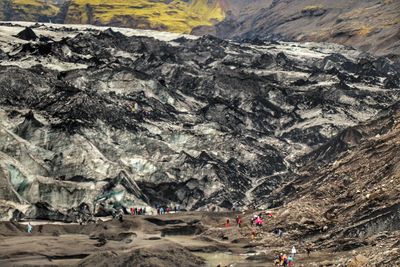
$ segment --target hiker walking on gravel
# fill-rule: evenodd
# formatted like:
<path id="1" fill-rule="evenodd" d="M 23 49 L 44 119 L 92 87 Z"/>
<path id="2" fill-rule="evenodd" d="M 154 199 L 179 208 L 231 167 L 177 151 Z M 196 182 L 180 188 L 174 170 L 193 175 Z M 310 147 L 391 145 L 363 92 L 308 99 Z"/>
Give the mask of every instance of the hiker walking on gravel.
<path id="1" fill-rule="evenodd" d="M 288 258 L 286 254 L 284 254 L 283 257 L 283 262 L 282 266 L 287 267 L 288 265 Z"/>
<path id="2" fill-rule="evenodd" d="M 237 226 L 240 228 L 241 228 L 241 219 L 239 215 L 238 215 L 236 219 Z"/>
<path id="3" fill-rule="evenodd" d="M 293 258 L 295 258 L 295 256 L 297 252 L 297 251 L 294 245 L 292 247 L 291 253 Z"/>
<path id="4" fill-rule="evenodd" d="M 261 227 L 263 224 L 263 219 L 262 221 L 261 217 L 257 217 L 256 222 L 255 220 L 256 226 Z"/>
<path id="5" fill-rule="evenodd" d="M 279 237 L 282 237 L 283 235 L 283 231 L 280 229 L 279 228 L 277 233 Z"/>
<path id="6" fill-rule="evenodd" d="M 252 230 L 251 235 L 252 242 L 253 240 L 254 242 L 257 236 L 257 234 L 255 230 Z"/>
<path id="7" fill-rule="evenodd" d="M 123 213 L 122 209 L 120 209 L 116 211 L 115 217 L 118 221 L 122 223 L 123 221 Z"/>
<path id="8" fill-rule="evenodd" d="M 311 254 L 312 249 L 310 244 L 309 243 L 306 247 L 307 256 L 310 257 L 310 252 Z"/>
<path id="9" fill-rule="evenodd" d="M 283 266 L 284 258 L 283 257 L 283 253 L 280 253 L 279 257 L 278 258 L 279 262 L 279 266 Z"/>
<path id="10" fill-rule="evenodd" d="M 251 225 L 254 225 L 256 221 L 256 219 L 259 217 L 257 215 L 253 215 L 252 219 L 251 220 Z"/>
<path id="11" fill-rule="evenodd" d="M 279 256 L 275 256 L 274 259 L 274 264 L 275 266 L 279 266 L 280 264 Z"/>
<path id="12" fill-rule="evenodd" d="M 290 255 L 288 258 L 288 266 L 290 267 L 294 266 L 294 258 Z"/>
<path id="13" fill-rule="evenodd" d="M 33 227 L 30 222 L 28 222 L 27 231 L 29 234 L 32 234 Z"/>

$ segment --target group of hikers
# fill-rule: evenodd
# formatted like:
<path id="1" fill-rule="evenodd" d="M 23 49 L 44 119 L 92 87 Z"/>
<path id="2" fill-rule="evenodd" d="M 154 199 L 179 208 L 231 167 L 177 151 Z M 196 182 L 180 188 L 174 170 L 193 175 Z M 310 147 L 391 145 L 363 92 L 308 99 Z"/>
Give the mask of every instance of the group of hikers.
<path id="1" fill-rule="evenodd" d="M 29 223 L 28 221 L 27 228 L 27 232 L 28 234 L 32 234 L 33 232 L 33 226 L 30 221 Z M 38 228 L 38 233 L 42 233 L 43 227 L 43 225 L 39 225 Z"/>
<path id="2" fill-rule="evenodd" d="M 295 257 L 297 253 L 295 246 L 293 246 L 291 252 L 292 253 L 288 256 L 285 254 L 281 253 L 277 256 L 276 256 L 274 260 L 274 264 L 277 266 L 281 266 L 285 267 L 289 266 L 290 267 L 294 266 Z"/>
<path id="3" fill-rule="evenodd" d="M 146 215 L 146 210 L 145 206 L 144 208 L 139 208 L 133 207 L 129 209 L 131 210 L 130 211 L 132 215 Z"/>
<path id="4" fill-rule="evenodd" d="M 264 223 L 264 215 L 265 215 L 269 218 L 273 217 L 272 212 L 265 211 L 267 212 L 252 215 L 254 216 L 250 218 L 250 224 L 251 226 L 262 227 Z M 237 215 L 236 220 L 236 226 L 241 227 L 242 225 L 242 219 L 240 215 Z M 225 227 L 230 227 L 230 219 L 228 218 L 225 224 Z M 278 234 L 281 235 L 281 234 L 282 233 Z"/>
<path id="5" fill-rule="evenodd" d="M 168 207 L 170 206 L 164 207 L 165 206 L 156 205 L 155 207 L 157 211 L 157 215 L 161 215 L 173 212 L 176 213 L 181 211 L 181 209 L 179 205 L 177 205 L 172 208 Z M 134 216 L 137 215 L 145 215 L 149 214 L 145 207 L 131 207 L 130 210 L 130 214 Z M 119 220 L 121 223 L 123 220 L 123 215 L 127 213 L 127 211 L 122 209 L 117 209 L 119 210 L 114 210 L 112 214 L 113 218 Z M 150 214 L 153 215 L 153 210 L 150 210 Z"/>
<path id="6" fill-rule="evenodd" d="M 261 228 L 266 220 L 273 217 L 272 212 L 268 211 L 266 211 L 253 215 L 250 219 L 250 227 L 254 227 L 251 233 L 252 240 L 255 240 L 257 233 L 256 229 L 261 229 Z M 275 257 L 274 262 L 275 266 L 282 266 L 287 267 L 294 266 L 295 262 L 295 257 L 297 253 L 297 249 L 293 245 L 291 252 L 289 255 L 282 253 Z M 242 227 L 242 219 L 241 215 L 236 215 L 236 226 L 240 228 Z M 279 237 L 283 237 L 283 229 L 278 229 L 274 233 Z M 230 227 L 230 219 L 228 218 L 225 223 L 225 227 Z M 308 257 L 310 255 L 311 249 L 308 245 L 306 249 Z"/>
<path id="7" fill-rule="evenodd" d="M 250 225 L 252 228 L 251 235 L 253 241 L 257 236 L 258 229 L 263 229 L 261 228 L 266 220 L 273 217 L 272 212 L 266 211 L 253 215 L 250 219 Z M 284 253 L 281 253 L 274 258 L 274 264 L 277 266 L 281 266 L 288 267 L 295 266 L 295 259 L 297 252 L 297 248 L 293 245 L 291 250 L 291 254 L 288 255 Z M 242 227 L 242 219 L 241 215 L 236 215 L 236 226 L 240 228 Z M 283 230 L 278 228 L 274 232 L 278 237 L 283 238 Z M 308 244 L 305 249 L 309 257 L 312 250 L 310 243 Z M 225 223 L 225 227 L 230 227 L 230 219 L 228 218 Z"/>
<path id="8" fill-rule="evenodd" d="M 263 226 L 264 220 L 264 215 L 269 218 L 272 218 L 272 212 L 268 211 L 265 211 L 267 212 L 256 214 L 254 214 L 252 218 L 250 220 L 250 225 L 259 227 Z"/>
<path id="9" fill-rule="evenodd" d="M 156 204 L 157 215 L 162 215 L 167 213 L 167 214 L 172 212 L 172 210 L 175 214 L 176 213 L 181 211 L 181 209 L 179 205 L 177 205 L 172 208 L 168 206 L 166 207 L 161 206 L 157 205 Z"/>
<path id="10" fill-rule="evenodd" d="M 263 227 L 264 222 L 267 218 L 271 218 L 273 217 L 272 212 L 268 211 L 264 211 L 264 212 L 259 213 L 252 216 L 250 220 L 250 226 L 252 227 L 256 227 L 255 229 L 253 228 L 251 232 L 251 238 L 254 242 L 257 236 L 259 231 L 256 229 L 261 229 L 262 225 Z M 236 215 L 236 226 L 240 228 L 241 228 L 243 223 L 242 219 L 240 215 Z M 278 237 L 282 237 L 283 233 L 282 229 L 278 229 L 276 233 Z M 230 227 L 231 225 L 230 220 L 228 217 L 225 223 L 225 227 Z"/>

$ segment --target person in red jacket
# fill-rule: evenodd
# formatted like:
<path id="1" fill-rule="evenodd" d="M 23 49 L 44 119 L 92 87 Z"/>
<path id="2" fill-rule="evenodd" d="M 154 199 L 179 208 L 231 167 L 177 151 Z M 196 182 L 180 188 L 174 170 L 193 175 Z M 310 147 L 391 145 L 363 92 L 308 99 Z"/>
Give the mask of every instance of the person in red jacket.
<path id="1" fill-rule="evenodd" d="M 237 226 L 240 228 L 241 226 L 241 222 L 242 224 L 240 216 L 238 215 L 236 219 Z"/>

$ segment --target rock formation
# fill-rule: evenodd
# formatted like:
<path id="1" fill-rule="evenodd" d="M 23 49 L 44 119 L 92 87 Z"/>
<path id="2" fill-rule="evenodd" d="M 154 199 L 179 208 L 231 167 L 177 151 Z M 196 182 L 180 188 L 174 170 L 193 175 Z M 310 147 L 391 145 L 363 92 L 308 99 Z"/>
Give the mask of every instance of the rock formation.
<path id="1" fill-rule="evenodd" d="M 298 175 L 297 170 L 308 162 L 327 161 L 352 143 L 358 143 L 363 135 L 358 129 L 343 131 L 368 120 L 398 101 L 399 65 L 387 58 L 372 56 L 351 48 L 330 44 L 277 42 L 235 43 L 208 36 L 199 38 L 191 36 L 181 37 L 165 33 L 156 33 L 154 38 L 134 30 L 35 25 L 34 31 L 40 40 L 26 41 L 14 37 L 24 28 L 13 25 L 2 25 L 0 80 L 0 182 L 1 213 L 4 218 L 23 215 L 31 217 L 72 220 L 77 211 L 97 212 L 101 208 L 179 204 L 190 210 L 216 207 L 229 208 L 264 203 L 274 207 L 280 200 L 270 201 L 269 195 Z M 331 151 L 324 144 L 340 133 Z"/>

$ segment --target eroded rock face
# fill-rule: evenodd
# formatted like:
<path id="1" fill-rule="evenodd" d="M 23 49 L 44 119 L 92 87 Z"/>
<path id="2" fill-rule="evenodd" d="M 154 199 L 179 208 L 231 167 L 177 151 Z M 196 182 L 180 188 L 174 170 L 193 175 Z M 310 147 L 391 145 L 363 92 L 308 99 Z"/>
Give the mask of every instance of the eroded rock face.
<path id="1" fill-rule="evenodd" d="M 101 204 L 108 206 L 133 206 L 178 203 L 189 209 L 198 209 L 215 206 L 227 208 L 251 204 L 268 195 L 289 177 L 301 162 L 296 159 L 323 144 L 340 131 L 370 118 L 378 112 L 398 100 L 397 88 L 386 88 L 384 80 L 399 80 L 399 66 L 385 58 L 375 58 L 342 46 L 290 43 L 237 44 L 207 36 L 200 38 L 181 38 L 171 41 L 163 41 L 149 37 L 133 36 L 109 29 L 85 30 L 41 27 L 37 28 L 42 41 L 28 42 L 6 37 L 1 45 L 5 55 L 0 63 L 0 133 L 1 199 L 7 200 L 4 213 L 25 207 L 23 212 L 30 217 L 46 214 L 61 218 L 84 202 L 92 212 Z M 17 27 L 7 26 L 9 32 L 18 31 Z M 351 134 L 349 140 L 359 140 Z"/>

